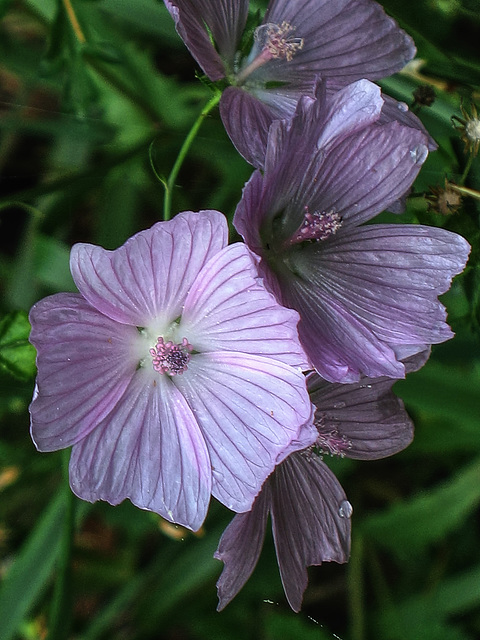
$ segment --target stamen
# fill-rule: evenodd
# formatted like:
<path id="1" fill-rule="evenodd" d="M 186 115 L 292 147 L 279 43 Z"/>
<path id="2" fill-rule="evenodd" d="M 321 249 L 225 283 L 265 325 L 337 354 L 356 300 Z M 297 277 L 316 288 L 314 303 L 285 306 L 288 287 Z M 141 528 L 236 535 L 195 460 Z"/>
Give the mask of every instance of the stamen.
<path id="1" fill-rule="evenodd" d="M 154 370 L 161 374 L 167 374 L 171 376 L 180 375 L 184 373 L 188 368 L 188 363 L 191 357 L 190 354 L 193 348 L 186 338 L 183 339 L 181 344 L 176 344 L 170 341 L 165 343 L 163 337 L 158 337 L 155 347 L 149 350 L 152 357 L 152 365 Z"/>
<path id="2" fill-rule="evenodd" d="M 316 417 L 315 422 L 318 432 L 318 438 L 313 446 L 319 450 L 321 454 L 344 457 L 346 452 L 347 451 L 352 448 L 352 443 L 345 435 L 341 435 L 336 427 L 331 425 L 325 424 L 321 417 Z"/>
<path id="3" fill-rule="evenodd" d="M 302 49 L 304 45 L 304 39 L 288 35 L 295 31 L 295 27 L 284 21 L 280 25 L 272 23 L 262 25 L 256 29 L 254 36 L 255 43 L 246 65 L 236 76 L 235 81 L 236 85 L 241 85 L 251 73 L 269 61 L 275 59 L 286 59 L 289 63 L 296 53 Z"/>
<path id="4" fill-rule="evenodd" d="M 312 213 L 309 212 L 308 206 L 305 206 L 305 216 L 302 224 L 290 241 L 291 244 L 311 240 L 316 242 L 325 240 L 339 230 L 342 224 L 342 220 L 339 214 L 335 211 L 323 212 L 315 211 Z"/>
<path id="5" fill-rule="evenodd" d="M 288 22 L 284 21 L 279 25 L 272 23 L 259 26 L 255 33 L 255 39 L 262 47 L 262 51 L 268 50 L 272 59 L 279 59 L 284 58 L 288 61 L 291 61 L 294 55 L 304 47 L 304 39 L 292 37 L 290 34 L 295 31 L 295 27 L 291 25 Z"/>

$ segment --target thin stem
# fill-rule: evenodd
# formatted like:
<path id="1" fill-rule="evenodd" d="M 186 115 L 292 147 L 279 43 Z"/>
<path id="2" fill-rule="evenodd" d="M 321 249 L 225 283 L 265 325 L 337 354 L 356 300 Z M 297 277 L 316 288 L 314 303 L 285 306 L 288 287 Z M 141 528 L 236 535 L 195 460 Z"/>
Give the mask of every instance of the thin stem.
<path id="1" fill-rule="evenodd" d="M 188 152 L 205 118 L 218 103 L 222 93 L 217 89 L 214 94 L 207 104 L 203 109 L 191 128 L 181 148 L 174 165 L 166 182 L 162 181 L 165 187 L 164 206 L 164 220 L 169 220 L 171 216 L 172 193 L 178 174 Z"/>
<path id="2" fill-rule="evenodd" d="M 472 163 L 474 155 L 473 153 L 470 153 L 462 175 L 459 181 L 459 184 L 462 185 L 464 184 L 470 170 Z"/>
<path id="3" fill-rule="evenodd" d="M 81 28 L 70 0 L 62 0 L 66 12 L 70 22 L 73 30 L 78 41 L 82 44 L 86 44 L 86 38 Z"/>
<path id="4" fill-rule="evenodd" d="M 471 197 L 475 199 L 480 200 L 480 192 L 469 188 L 457 185 L 450 183 L 449 186 L 450 189 L 462 195 Z"/>
<path id="5" fill-rule="evenodd" d="M 68 480 L 68 467 L 70 451 L 66 449 L 63 453 L 63 464 L 65 480 L 65 513 L 61 546 L 57 570 L 57 574 L 50 617 L 48 640 L 67 640 L 70 631 L 72 604 L 71 583 L 71 561 L 75 523 L 75 497 L 70 488 Z"/>
<path id="6" fill-rule="evenodd" d="M 365 636 L 364 596 L 363 575 L 363 539 L 358 535 L 352 539 L 352 546 L 348 577 L 348 586 L 350 606 L 351 622 L 351 634 L 352 640 L 364 640 Z"/>

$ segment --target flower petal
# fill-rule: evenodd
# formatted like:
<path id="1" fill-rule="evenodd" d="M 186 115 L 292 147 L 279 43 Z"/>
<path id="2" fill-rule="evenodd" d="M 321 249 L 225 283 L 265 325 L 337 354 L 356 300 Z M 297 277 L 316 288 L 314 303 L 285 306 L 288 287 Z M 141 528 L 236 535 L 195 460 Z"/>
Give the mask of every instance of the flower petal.
<path id="1" fill-rule="evenodd" d="M 403 377 L 404 369 L 392 350 L 395 345 L 419 345 L 418 352 L 426 345 L 445 341 L 453 335 L 445 320 L 447 313 L 436 297 L 447 290 L 454 276 L 463 270 L 469 251 L 469 245 L 462 237 L 445 230 L 414 225 L 369 225 L 350 230 L 330 239 L 320 247 L 311 245 L 290 256 L 291 266 L 301 278 L 285 278 L 282 282 L 283 302 L 300 312 L 299 333 L 305 348 L 320 374 L 333 381 L 354 382 L 356 375 Z M 329 367 L 334 367 L 341 363 L 348 367 L 349 373 L 345 378 L 338 377 Z"/>
<path id="2" fill-rule="evenodd" d="M 360 132 L 349 136 L 332 147 L 323 156 L 319 155 L 317 163 L 312 162 L 309 172 L 301 183 L 307 187 L 302 198 L 312 211 L 334 211 L 342 217 L 343 226 L 365 222 L 387 208 L 404 194 L 412 184 L 428 154 L 428 140 L 421 131 L 392 122 L 385 125 L 371 125 Z"/>
<path id="3" fill-rule="evenodd" d="M 278 466 L 275 472 L 269 480 L 271 484 L 272 504 L 271 511 L 273 532 L 278 562 L 283 586 L 288 602 L 294 611 L 299 611 L 308 579 L 306 568 L 312 565 L 318 565 L 331 560 L 342 564 L 348 560 L 350 549 L 350 532 L 351 524 L 349 518 L 351 507 L 341 486 L 335 476 L 323 462 L 315 456 L 309 457 L 301 453 L 295 453 Z"/>
<path id="4" fill-rule="evenodd" d="M 219 600 L 217 611 L 222 610 L 238 594 L 253 572 L 259 558 L 263 545 L 271 500 L 269 483 L 267 480 L 253 505 L 251 511 L 236 515 L 223 533 L 214 557 L 224 563 L 224 567 L 216 586 Z"/>
<path id="5" fill-rule="evenodd" d="M 222 121 L 231 140 L 237 150 L 247 162 L 256 167 L 263 167 L 265 160 L 265 152 L 267 144 L 268 129 L 274 118 L 272 111 L 258 99 L 242 89 L 235 87 L 228 87 L 222 94 L 219 107 Z"/>
<path id="6" fill-rule="evenodd" d="M 405 410 L 403 403 L 392 391 L 394 380 L 387 378 L 362 378 L 359 382 L 352 384 L 336 384 L 325 381 L 317 373 L 312 373 L 308 378 L 307 384 L 312 402 L 316 405 L 315 422 L 320 434 L 325 440 L 328 450 L 328 439 L 333 438 L 341 454 L 353 459 L 379 459 L 395 454 L 408 446 L 413 438 L 413 424 Z"/>
<path id="7" fill-rule="evenodd" d="M 265 161 L 266 189 L 270 183 L 273 189 L 272 198 L 278 197 L 278 184 L 282 185 L 282 195 L 288 193 L 299 201 L 298 192 L 311 191 L 311 180 L 318 180 L 318 166 L 323 160 L 329 146 L 351 136 L 357 132 L 361 132 L 369 125 L 379 120 L 383 103 L 379 87 L 366 80 L 360 80 L 335 93 L 325 94 L 325 84 L 321 82 L 317 83 L 315 100 L 304 96 L 299 102 L 294 116 L 291 120 L 277 121 L 273 123 L 269 130 Z"/>
<path id="8" fill-rule="evenodd" d="M 248 0 L 190 0 L 165 0 L 165 5 L 175 21 L 176 28 L 180 36 L 195 59 L 212 81 L 219 80 L 225 76 L 224 60 L 231 66 L 244 29 L 248 13 Z M 215 44 L 211 43 L 210 34 L 212 35 Z"/>
<path id="9" fill-rule="evenodd" d="M 32 438 L 39 451 L 49 451 L 65 448 L 79 441 L 91 432 L 110 412 L 122 396 L 136 370 L 138 359 L 133 348 L 138 332 L 134 327 L 119 325 L 93 308 L 78 294 L 57 294 L 46 298 L 34 305 L 30 313 L 31 331 L 30 340 L 37 350 L 37 363 L 38 369 L 36 394 L 30 406 Z"/>
<path id="10" fill-rule="evenodd" d="M 263 22 L 280 24 L 285 21 L 295 28 L 295 37 L 303 38 L 303 48 L 295 54 L 291 60 L 274 60 L 268 67 L 269 76 L 300 83 L 305 81 L 308 76 L 317 75 L 327 80 L 331 86 L 339 87 L 362 78 L 373 80 L 385 77 L 400 70 L 414 56 L 416 51 L 413 41 L 384 11 L 380 5 L 369 0 L 303 0 L 295 3 L 290 0 L 273 0 L 269 6 Z"/>
<path id="11" fill-rule="evenodd" d="M 229 352 L 193 354 L 186 373 L 175 378 L 175 383 L 186 399 L 201 427 L 208 446 L 213 472 L 213 483 L 212 494 L 220 501 L 233 511 L 242 512 L 249 510 L 264 481 L 273 470 L 280 454 L 292 441 L 300 437 L 301 427 L 311 420 L 311 406 L 303 374 L 277 361 L 265 357 Z M 312 431 L 312 444 L 316 437 L 316 432 Z"/>
<path id="12" fill-rule="evenodd" d="M 71 267 L 73 278 L 82 295 L 97 309 L 117 322 L 145 327 L 152 323 L 168 325 L 180 315 L 184 300 L 193 281 L 207 260 L 227 244 L 227 225 L 225 217 L 217 211 L 203 211 L 198 213 L 187 212 L 179 214 L 171 221 L 157 223 L 152 227 L 133 236 L 122 246 L 114 251 L 108 251 L 94 245 L 77 244 L 72 248 Z"/>
<path id="13" fill-rule="evenodd" d="M 379 122 L 383 123 L 387 122 L 396 121 L 403 125 L 418 129 L 424 133 L 428 140 L 428 147 L 429 151 L 437 150 L 438 146 L 425 127 L 419 118 L 410 110 L 405 102 L 400 102 L 385 94 L 381 94 L 384 100 L 384 104 Z"/>
<path id="14" fill-rule="evenodd" d="M 70 481 L 72 489 L 78 497 L 88 501 L 105 500 L 114 505 L 128 498 L 138 507 L 154 511 L 168 520 L 196 530 L 201 526 L 207 512 L 211 488 L 211 467 L 206 445 L 194 416 L 188 407 L 184 399 L 168 377 L 159 376 L 154 379 L 139 369 L 124 395 L 114 410 L 95 430 L 73 448 L 70 463 Z"/>
<path id="15" fill-rule="evenodd" d="M 293 366 L 308 368 L 308 362 L 299 342 L 297 328 L 299 317 L 297 313 L 280 305 L 258 280 L 256 268 L 249 250 L 242 242 L 227 247 L 212 258 L 196 279 L 186 300 L 179 329 L 179 336 L 186 335 L 196 350 L 201 352 L 222 351 L 231 351 L 270 357 Z"/>

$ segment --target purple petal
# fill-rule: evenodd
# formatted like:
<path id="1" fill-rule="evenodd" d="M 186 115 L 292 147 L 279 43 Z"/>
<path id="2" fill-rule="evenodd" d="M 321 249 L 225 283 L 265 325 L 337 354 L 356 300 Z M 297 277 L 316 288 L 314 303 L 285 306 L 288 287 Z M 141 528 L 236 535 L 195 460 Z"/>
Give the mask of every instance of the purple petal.
<path id="1" fill-rule="evenodd" d="M 299 437 L 303 425 L 311 420 L 311 406 L 303 374 L 280 362 L 259 356 L 234 353 L 193 354 L 186 375 L 176 377 L 175 384 L 182 392 L 201 427 L 208 446 L 213 472 L 213 495 L 233 511 L 242 512 L 249 510 L 264 481 L 273 470 L 278 457 L 291 442 Z M 311 443 L 316 439 L 313 430 Z"/>
<path id="2" fill-rule="evenodd" d="M 261 552 L 264 540 L 268 515 L 271 499 L 269 482 L 267 481 L 253 505 L 251 511 L 236 515 L 223 533 L 214 557 L 224 563 L 223 571 L 217 583 L 217 589 L 219 600 L 217 611 L 221 610 L 238 594 L 253 572 Z"/>
<path id="3" fill-rule="evenodd" d="M 308 362 L 299 342 L 297 328 L 299 317 L 297 313 L 279 305 L 274 298 L 257 279 L 257 271 L 250 253 L 244 244 L 238 243 L 227 247 L 212 258 L 196 279 L 186 300 L 179 329 L 180 335 L 186 335 L 196 351 L 206 352 L 219 351 L 231 351 L 271 357 L 293 366 L 308 368 Z"/>
<path id="4" fill-rule="evenodd" d="M 298 310 L 302 318 L 298 329 L 305 348 L 320 374 L 333 381 L 353 382 L 360 373 L 373 377 L 385 375 L 392 377 L 404 377 L 404 366 L 398 362 L 392 349 L 394 345 L 419 345 L 418 351 L 426 344 L 440 343 L 453 335 L 445 320 L 447 313 L 436 297 L 447 290 L 453 277 L 463 269 L 469 252 L 469 245 L 462 237 L 445 230 L 414 225 L 369 225 L 340 233 L 322 246 L 312 245 L 291 256 L 291 267 L 308 279 L 283 279 L 284 304 Z M 348 373 L 343 379 L 338 364 L 347 366 Z"/>
<path id="5" fill-rule="evenodd" d="M 213 82 L 225 77 L 226 72 L 224 64 L 224 60 L 232 64 L 246 21 L 248 13 L 248 0 L 217 0 L 213 2 L 209 0 L 165 0 L 165 5 L 175 21 L 177 31 L 192 55 Z M 215 44 L 210 41 L 209 29 Z"/>
<path id="6" fill-rule="evenodd" d="M 271 185 L 273 192 L 272 197 L 279 192 L 278 185 L 282 185 L 282 193 L 296 193 L 305 189 L 311 190 L 311 180 L 318 180 L 318 167 L 325 156 L 327 147 L 345 138 L 349 140 L 358 131 L 360 136 L 363 129 L 379 120 L 383 103 L 379 87 L 368 81 L 362 80 L 348 86 L 327 98 L 324 83 L 318 82 L 316 89 L 316 100 L 304 96 L 299 102 L 293 119 L 273 123 L 269 131 L 265 160 L 265 171 L 267 187 Z"/>
<path id="7" fill-rule="evenodd" d="M 117 250 L 108 251 L 94 245 L 82 244 L 73 245 L 71 256 L 71 271 L 77 287 L 90 304 L 117 322 L 145 327 L 154 322 L 156 326 L 168 325 L 179 316 L 187 293 L 198 273 L 208 260 L 227 244 L 227 225 L 224 215 L 215 211 L 203 211 L 198 213 L 186 212 L 178 215 L 171 221 L 158 223 L 149 229 L 136 234 Z"/>
<path id="8" fill-rule="evenodd" d="M 360 82 L 343 90 L 334 102 L 346 116 L 348 123 L 342 126 L 330 112 L 328 121 L 319 128 L 311 117 L 318 111 L 316 103 L 306 98 L 300 102 L 297 114 L 292 123 L 274 122 L 269 133 L 265 175 L 254 173 L 244 190 L 242 199 L 235 213 L 234 224 L 252 250 L 263 256 L 266 242 L 277 248 L 288 241 L 301 225 L 307 208 L 311 212 L 334 212 L 341 217 L 342 233 L 346 226 L 357 225 L 372 218 L 398 200 L 410 187 L 427 155 L 427 140 L 421 131 L 393 123 L 385 125 L 372 124 L 357 131 L 366 122 L 377 117 L 381 99 L 376 87 L 370 92 L 371 83 Z M 273 233 L 271 220 L 276 212 L 283 212 L 282 222 Z M 357 97 L 347 109 L 344 102 L 348 95 Z M 310 145 L 301 141 L 304 135 L 315 136 Z M 317 139 L 328 147 L 317 149 L 313 142 Z M 264 224 L 263 237 L 258 233 Z M 373 104 L 368 107 L 370 98 Z"/>
<path id="9" fill-rule="evenodd" d="M 272 525 L 277 556 L 282 582 L 288 602 L 294 611 L 299 611 L 308 579 L 306 568 L 312 565 L 319 565 L 324 562 L 332 561 L 343 563 L 348 560 L 350 549 L 350 519 L 351 507 L 340 484 L 334 475 L 323 462 L 315 456 L 309 457 L 301 453 L 295 453 L 279 465 L 270 480 L 272 497 Z"/>
<path id="10" fill-rule="evenodd" d="M 263 22 L 281 24 L 284 20 L 295 28 L 295 37 L 304 38 L 303 48 L 294 55 L 291 61 L 275 60 L 268 67 L 269 76 L 299 84 L 314 74 L 328 80 L 332 86 L 339 87 L 361 78 L 380 79 L 398 71 L 415 55 L 416 50 L 412 39 L 385 13 L 380 5 L 369 0 L 304 0 L 298 3 L 287 0 L 272 0 Z"/>
<path id="11" fill-rule="evenodd" d="M 386 378 L 369 379 L 365 378 L 355 384 L 333 384 L 324 380 L 314 372 L 308 378 L 307 384 L 312 402 L 316 405 L 315 422 L 320 434 L 319 445 L 326 453 L 333 453 L 356 459 L 380 459 L 397 453 L 409 445 L 413 438 L 413 425 L 401 402 L 392 391 L 394 380 Z"/>
<path id="12" fill-rule="evenodd" d="M 378 120 L 384 103 L 378 86 L 366 80 L 360 80 L 331 95 L 328 101 L 328 110 L 324 117 L 325 124 L 317 141 L 317 148 L 322 149 L 332 142 L 353 134 Z"/>
<path id="13" fill-rule="evenodd" d="M 312 162 L 311 167 L 303 182 L 307 187 L 303 196 L 305 203 L 311 210 L 326 211 L 334 211 L 342 216 L 343 226 L 365 222 L 387 208 L 405 193 L 411 186 L 427 156 L 427 140 L 421 131 L 405 127 L 395 122 L 385 125 L 371 125 L 359 133 L 352 135 L 336 144 L 323 157 L 319 156 L 317 164 Z"/>
<path id="14" fill-rule="evenodd" d="M 91 432 L 111 411 L 124 393 L 138 365 L 138 357 L 133 349 L 138 333 L 134 327 L 119 325 L 94 309 L 78 294 L 57 294 L 39 301 L 30 312 L 31 331 L 30 340 L 37 350 L 37 362 L 38 370 L 36 394 L 30 406 L 32 437 L 39 451 L 49 451 L 65 448 L 79 441 Z"/>
<path id="15" fill-rule="evenodd" d="M 396 100 L 390 96 L 382 94 L 384 101 L 384 105 L 382 109 L 382 113 L 379 121 L 382 123 L 396 121 L 406 126 L 420 130 L 428 139 L 428 147 L 429 151 L 434 151 L 439 147 L 430 135 L 421 121 L 412 111 L 410 111 L 407 104 Z"/>
<path id="16" fill-rule="evenodd" d="M 78 497 L 88 501 L 105 500 L 114 505 L 128 498 L 138 507 L 154 511 L 168 520 L 196 530 L 201 526 L 207 512 L 211 488 L 211 465 L 205 442 L 195 418 L 181 394 L 168 377 L 158 376 L 155 380 L 141 368 L 136 374 L 124 395 L 116 407 L 97 428 L 73 448 L 70 463 L 70 481 L 72 489 Z"/>
<path id="17" fill-rule="evenodd" d="M 222 94 L 219 107 L 222 120 L 226 130 L 236 149 L 245 160 L 256 167 L 263 167 L 265 159 L 265 152 L 269 127 L 274 117 L 270 109 L 254 96 L 237 87 L 228 87 Z"/>
<path id="18" fill-rule="evenodd" d="M 259 256 L 263 255 L 263 241 L 260 235 L 260 231 L 265 220 L 268 216 L 268 204 L 264 205 L 264 179 L 260 171 L 254 171 L 252 175 L 243 188 L 242 198 L 238 204 L 234 215 L 233 222 L 235 228 L 243 238 L 249 248 Z"/>

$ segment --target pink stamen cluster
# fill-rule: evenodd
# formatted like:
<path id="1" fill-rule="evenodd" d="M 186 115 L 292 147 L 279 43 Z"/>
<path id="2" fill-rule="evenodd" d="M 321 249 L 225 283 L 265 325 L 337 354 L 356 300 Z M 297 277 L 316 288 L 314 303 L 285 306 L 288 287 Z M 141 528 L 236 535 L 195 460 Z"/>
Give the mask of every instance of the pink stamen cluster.
<path id="1" fill-rule="evenodd" d="M 188 363 L 191 357 L 190 352 L 194 349 L 185 337 L 180 344 L 176 344 L 171 341 L 165 343 L 163 337 L 158 337 L 155 347 L 149 350 L 152 357 L 152 364 L 155 371 L 161 374 L 167 374 L 171 376 L 180 375 L 184 373 L 188 368 Z"/>
<path id="2" fill-rule="evenodd" d="M 295 236 L 292 238 L 292 242 L 300 242 L 309 240 L 322 241 L 335 234 L 340 228 L 342 224 L 342 220 L 339 214 L 335 211 L 323 212 L 314 211 L 313 214 L 309 212 L 308 206 L 305 206 L 305 217 L 301 226 L 297 231 Z"/>
<path id="3" fill-rule="evenodd" d="M 255 30 L 255 38 L 256 44 L 254 48 L 260 53 L 237 75 L 235 80 L 237 85 L 242 84 L 251 73 L 269 61 L 275 59 L 286 59 L 289 63 L 296 53 L 304 47 L 304 38 L 294 38 L 288 34 L 292 33 L 296 28 L 285 21 L 279 25 L 272 23 L 262 25 Z"/>
<path id="4" fill-rule="evenodd" d="M 296 28 L 288 23 L 284 21 L 279 25 L 271 23 L 262 26 L 256 31 L 256 39 L 265 38 L 264 48 L 270 53 L 271 58 L 277 59 L 284 58 L 288 61 L 291 61 L 294 55 L 304 47 L 304 38 L 295 38 L 290 35 Z"/>
<path id="5" fill-rule="evenodd" d="M 340 457 L 344 457 L 346 452 L 352 447 L 352 443 L 348 440 L 346 436 L 339 433 L 337 428 L 333 427 L 329 427 L 323 423 L 323 420 L 316 419 L 315 424 L 319 433 L 317 440 L 313 446 L 323 454 L 328 455 L 335 455 Z"/>

